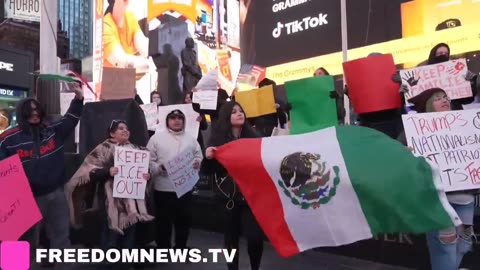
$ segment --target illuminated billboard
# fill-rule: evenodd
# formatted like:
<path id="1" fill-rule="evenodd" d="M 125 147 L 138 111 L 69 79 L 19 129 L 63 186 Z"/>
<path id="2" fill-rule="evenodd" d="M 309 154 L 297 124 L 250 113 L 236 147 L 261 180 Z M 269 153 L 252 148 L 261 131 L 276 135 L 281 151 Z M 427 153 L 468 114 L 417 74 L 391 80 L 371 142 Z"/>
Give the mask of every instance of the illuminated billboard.
<path id="1" fill-rule="evenodd" d="M 392 53 L 396 63 L 408 67 L 416 66 L 426 60 L 432 47 L 439 43 L 444 42 L 450 44 L 452 55 L 470 57 L 469 66 L 477 65 L 476 54 L 466 55 L 462 54 L 476 51 L 480 40 L 480 21 L 477 16 L 480 9 L 480 1 L 476 0 L 455 1 L 451 0 L 401 0 L 383 1 L 347 0 L 348 38 L 348 59 L 362 58 L 373 52 Z M 245 19 L 242 23 L 242 59 L 244 63 L 263 65 L 267 67 L 267 76 L 280 84 L 289 81 L 312 76 L 317 67 L 324 67 L 332 74 L 342 74 L 341 30 L 339 1 L 288 1 L 284 0 L 266 1 L 241 0 Z"/>

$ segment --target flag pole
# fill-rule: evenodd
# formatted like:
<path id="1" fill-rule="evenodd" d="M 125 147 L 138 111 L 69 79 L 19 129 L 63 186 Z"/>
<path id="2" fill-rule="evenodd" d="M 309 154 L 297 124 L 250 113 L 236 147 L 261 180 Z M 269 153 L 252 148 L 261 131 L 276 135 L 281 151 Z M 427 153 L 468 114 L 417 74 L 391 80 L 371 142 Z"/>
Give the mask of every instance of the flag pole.
<path id="1" fill-rule="evenodd" d="M 347 20 L 347 13 L 346 0 L 341 0 L 341 30 L 342 42 L 343 62 L 349 61 L 348 60 L 348 41 Z M 345 124 L 348 125 L 350 124 L 350 102 L 348 97 L 344 96 L 345 118 Z M 344 75 L 343 79 L 344 85 L 345 83 L 345 77 Z"/>

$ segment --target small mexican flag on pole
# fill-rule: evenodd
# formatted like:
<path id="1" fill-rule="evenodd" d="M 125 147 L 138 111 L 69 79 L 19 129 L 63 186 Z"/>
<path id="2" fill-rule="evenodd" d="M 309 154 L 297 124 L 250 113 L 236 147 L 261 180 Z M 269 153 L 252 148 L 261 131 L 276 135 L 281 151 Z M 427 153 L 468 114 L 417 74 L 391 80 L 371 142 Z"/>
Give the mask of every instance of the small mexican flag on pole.
<path id="1" fill-rule="evenodd" d="M 409 233 L 420 234 L 452 227 L 460 224 L 460 219 L 447 200 L 441 181 L 439 169 L 423 158 L 414 156 L 409 150 L 398 142 L 375 130 L 356 126 L 338 126 L 300 135 L 280 136 L 257 139 L 240 139 L 218 148 L 215 157 L 228 171 L 241 190 L 259 224 L 281 256 L 288 257 L 312 248 L 340 246 L 371 238 L 376 235 L 386 233 Z"/>
<path id="2" fill-rule="evenodd" d="M 85 78 L 76 72 L 74 71 L 69 70 L 64 74 L 48 74 L 32 73 L 33 75 L 37 75 L 38 79 L 47 80 L 54 80 L 62 82 L 71 83 L 72 83 L 76 82 L 86 86 L 96 97 L 96 94 L 90 86 Z"/>

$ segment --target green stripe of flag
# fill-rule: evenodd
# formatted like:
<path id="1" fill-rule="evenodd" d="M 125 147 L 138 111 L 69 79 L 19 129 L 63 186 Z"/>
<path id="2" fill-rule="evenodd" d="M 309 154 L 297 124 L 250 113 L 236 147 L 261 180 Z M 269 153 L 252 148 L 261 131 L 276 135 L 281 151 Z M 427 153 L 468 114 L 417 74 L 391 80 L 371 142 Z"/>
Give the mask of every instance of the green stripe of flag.
<path id="1" fill-rule="evenodd" d="M 70 82 L 76 82 L 74 78 L 69 76 L 65 76 L 56 74 L 39 74 L 38 77 L 44 80 L 54 80 Z"/>
<path id="2" fill-rule="evenodd" d="M 363 211 L 371 228 L 372 234 L 401 232 L 418 233 L 453 226 L 452 218 L 442 203 L 434 177 L 432 167 L 422 158 L 416 158 L 406 147 L 375 130 L 357 127 L 354 133 L 352 127 L 337 127 L 337 136 L 352 184 L 357 194 Z M 384 175 L 384 179 L 378 180 L 378 174 Z M 384 153 L 378 156 L 373 153 Z M 400 203 L 402 207 L 398 207 Z"/>

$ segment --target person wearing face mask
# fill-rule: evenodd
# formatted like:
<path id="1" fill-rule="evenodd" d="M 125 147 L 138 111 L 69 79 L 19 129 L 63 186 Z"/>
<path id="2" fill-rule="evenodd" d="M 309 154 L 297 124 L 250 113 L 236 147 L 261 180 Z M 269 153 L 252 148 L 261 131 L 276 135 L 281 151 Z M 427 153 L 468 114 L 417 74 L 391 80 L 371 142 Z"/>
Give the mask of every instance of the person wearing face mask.
<path id="1" fill-rule="evenodd" d="M 20 101 L 16 107 L 17 126 L 3 132 L 0 136 L 0 161 L 17 154 L 21 161 L 37 204 L 42 214 L 51 248 L 60 249 L 65 249 L 70 247 L 69 233 L 68 210 L 63 187 L 65 183 L 65 157 L 63 149 L 65 141 L 75 129 L 83 110 L 83 92 L 79 83 L 73 83 L 72 87 L 75 93 L 75 97 L 72 101 L 68 110 L 62 119 L 57 122 L 49 123 L 45 121 L 45 113 L 40 103 L 32 98 L 27 98 Z M 38 245 L 40 224 L 37 224 L 21 238 L 31 242 L 30 246 L 34 248 Z M 69 269 L 69 265 L 58 265 L 59 269 Z"/>
<path id="2" fill-rule="evenodd" d="M 240 104 L 233 101 L 230 101 L 223 105 L 219 113 L 219 118 L 217 122 L 213 127 L 212 132 L 205 155 L 206 159 L 205 162 L 211 167 L 214 172 L 215 177 L 214 182 L 215 189 L 224 212 L 224 240 L 225 248 L 229 250 L 236 249 L 235 256 L 233 262 L 228 264 L 228 270 L 239 270 L 239 238 L 242 231 L 247 239 L 251 270 L 259 270 L 263 251 L 263 232 L 259 226 L 254 216 L 239 189 L 224 167 L 215 159 L 216 148 L 235 140 L 245 138 L 258 138 L 260 136 L 252 127 L 249 123 L 243 109 Z"/>
<path id="3" fill-rule="evenodd" d="M 165 168 L 165 164 L 182 153 L 190 152 L 194 158 L 191 165 L 195 170 L 199 170 L 203 157 L 201 148 L 196 139 L 185 132 L 186 119 L 184 113 L 180 110 L 174 110 L 166 116 L 166 130 L 161 132 L 156 132 L 154 136 L 149 140 L 147 147 L 151 154 L 150 168 L 153 176 L 154 182 L 156 210 L 156 221 L 157 231 L 156 240 L 157 248 L 164 249 L 171 248 L 172 228 L 175 227 L 175 241 L 174 248 L 178 248 L 183 249 L 187 248 L 187 244 L 191 222 L 191 212 L 192 190 L 178 198 L 172 182 Z"/>
<path id="4" fill-rule="evenodd" d="M 163 106 L 161 97 L 160 93 L 156 91 L 152 91 L 150 97 L 150 102 L 152 103 L 156 103 L 158 107 L 161 106 Z"/>
<path id="5" fill-rule="evenodd" d="M 117 198 L 113 198 L 113 192 L 114 178 L 119 172 L 119 168 L 114 166 L 115 147 L 120 147 L 141 150 L 148 150 L 146 148 L 135 145 L 130 142 L 130 132 L 126 121 L 120 120 L 113 120 L 107 130 L 107 134 L 108 138 L 92 150 L 86 157 L 82 164 L 66 185 L 66 192 L 71 215 L 70 220 L 74 227 L 79 228 L 85 223 L 82 217 L 88 211 L 97 210 L 95 209 L 86 209 L 85 205 L 95 205 L 93 202 L 98 200 L 100 209 L 101 216 L 104 217 L 101 233 L 100 246 L 102 250 L 106 251 L 113 248 L 118 248 L 129 249 L 134 248 L 136 226 L 138 222 L 147 222 L 151 221 L 155 218 L 147 212 L 146 200 L 139 199 Z M 98 269 L 112 269 L 113 265 L 107 263 L 99 265 Z M 146 182 L 150 179 L 150 173 L 144 173 L 142 176 Z M 147 186 L 145 197 L 149 194 Z"/>
<path id="6" fill-rule="evenodd" d="M 472 238 L 474 235 L 473 229 L 474 207 L 474 195 L 479 190 L 462 191 L 448 192 L 447 195 L 448 200 L 459 216 L 463 224 L 456 228 L 452 227 L 441 231 L 428 233 L 427 239 L 430 255 L 432 270 L 443 270 L 458 269 L 465 254 L 471 250 L 472 246 Z M 451 103 L 445 91 L 439 88 L 433 88 L 427 90 L 407 101 L 414 104 L 414 109 L 419 113 L 444 112 L 451 110 Z M 398 139 L 403 145 L 408 146 L 407 141 L 404 131 Z"/>
<path id="7" fill-rule="evenodd" d="M 472 97 L 451 100 L 451 106 L 452 110 L 462 110 L 464 104 L 469 104 L 473 102 L 478 93 L 478 89 L 480 88 L 480 79 L 478 78 L 478 74 L 475 74 L 469 70 L 465 79 L 470 81 L 472 90 Z M 440 43 L 435 46 L 431 50 L 428 58 L 427 65 L 437 64 L 449 61 L 451 53 L 450 52 L 450 47 L 444 43 Z"/>

